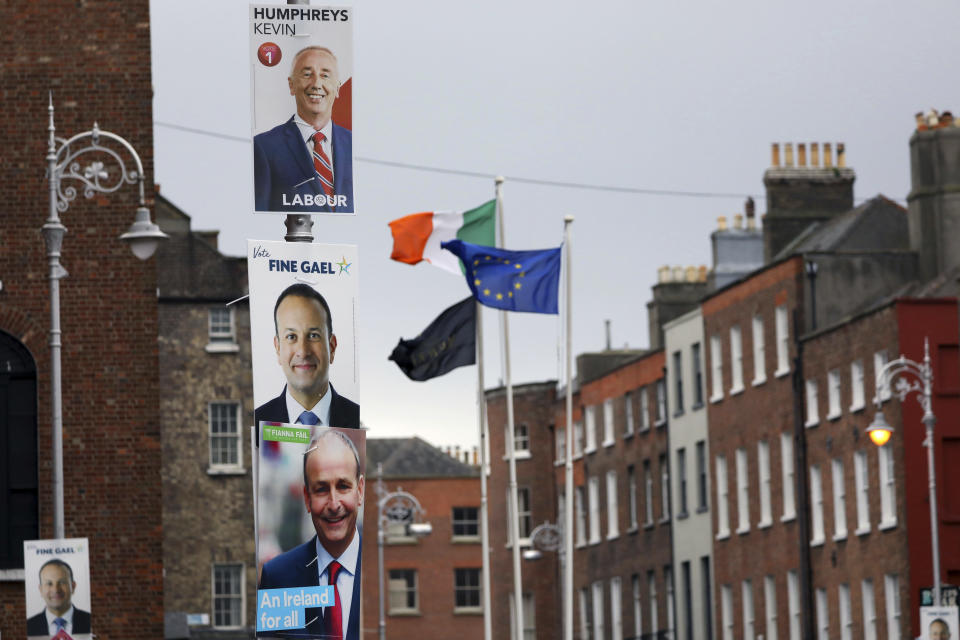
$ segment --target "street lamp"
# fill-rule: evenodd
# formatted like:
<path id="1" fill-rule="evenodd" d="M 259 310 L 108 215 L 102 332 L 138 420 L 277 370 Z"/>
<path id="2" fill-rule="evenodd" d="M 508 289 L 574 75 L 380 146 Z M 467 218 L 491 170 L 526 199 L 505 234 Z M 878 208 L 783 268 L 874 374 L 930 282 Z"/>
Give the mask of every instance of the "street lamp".
<path id="1" fill-rule="evenodd" d="M 544 522 L 533 529 L 529 537 L 531 546 L 530 548 L 524 550 L 522 555 L 525 560 L 535 560 L 542 557 L 542 551 L 554 551 L 558 552 L 562 559 L 564 555 L 563 540 L 563 532 L 562 527 L 548 522 Z"/>
<path id="2" fill-rule="evenodd" d="M 922 420 L 926 427 L 926 439 L 922 445 L 927 447 L 930 515 L 933 561 L 934 605 L 939 606 L 941 593 L 938 527 L 934 457 L 934 441 L 933 430 L 936 418 L 932 410 L 932 387 L 933 375 L 930 360 L 928 338 L 924 339 L 924 358 L 922 363 L 909 360 L 902 355 L 897 359 L 886 364 L 878 373 L 874 401 L 878 408 L 875 419 L 867 429 L 870 440 L 882 447 L 889 439 L 893 430 L 885 418 L 881 408 L 881 394 L 897 376 L 894 394 L 902 401 L 912 392 L 916 392 L 918 400 L 924 412 Z M 908 374 L 915 379 L 911 380 L 904 378 Z"/>
<path id="3" fill-rule="evenodd" d="M 406 534 L 410 536 L 421 537 L 428 535 L 432 532 L 432 525 L 427 522 L 418 521 L 425 513 L 416 497 L 398 487 L 397 491 L 387 492 L 382 480 L 382 463 L 378 463 L 376 492 L 378 496 L 378 560 L 379 594 L 379 639 L 385 640 L 385 604 L 384 581 L 384 554 L 383 550 L 387 525 L 402 525 Z"/>
<path id="4" fill-rule="evenodd" d="M 51 329 L 50 327 L 53 449 L 54 525 L 54 537 L 60 539 L 65 537 L 64 524 L 61 368 L 61 338 L 59 280 L 69 275 L 60 263 L 61 248 L 66 230 L 58 215 L 66 211 L 81 189 L 85 198 L 91 198 L 97 193 L 110 194 L 125 184 L 139 184 L 139 203 L 133 224 L 120 238 L 129 244 L 132 251 L 139 259 L 146 260 L 153 254 L 159 243 L 168 237 L 150 219 L 150 214 L 145 204 L 143 167 L 140 158 L 129 142 L 117 135 L 100 129 L 95 122 L 93 129 L 66 139 L 55 136 L 54 111 L 51 94 L 49 99 L 48 152 L 46 157 L 49 188 L 49 216 L 42 228 L 49 264 Z M 135 167 L 128 170 L 124 156 L 113 147 L 105 145 L 103 141 L 110 141 L 125 150 L 134 161 Z M 119 175 L 112 177 L 105 162 L 118 165 Z M 92 153 L 89 164 L 81 166 L 81 156 Z"/>

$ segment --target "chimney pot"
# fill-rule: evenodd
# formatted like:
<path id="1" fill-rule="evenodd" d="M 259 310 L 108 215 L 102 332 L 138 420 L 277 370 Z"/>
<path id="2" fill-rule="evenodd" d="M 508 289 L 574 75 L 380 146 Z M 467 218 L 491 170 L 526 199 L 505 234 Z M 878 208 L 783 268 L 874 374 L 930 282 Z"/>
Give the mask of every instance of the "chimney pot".
<path id="1" fill-rule="evenodd" d="M 686 282 L 690 283 L 694 283 L 698 281 L 698 271 L 697 267 L 691 265 L 686 268 L 685 275 Z"/>
<path id="2" fill-rule="evenodd" d="M 668 266 L 664 265 L 658 268 L 658 283 L 664 283 L 669 282 L 670 278 L 670 270 Z"/>
<path id="3" fill-rule="evenodd" d="M 806 159 L 806 147 L 805 143 L 799 143 L 797 148 L 798 152 L 798 167 L 806 167 L 807 164 Z"/>
<path id="4" fill-rule="evenodd" d="M 772 143 L 772 152 L 771 161 L 772 167 L 776 168 L 780 168 L 780 150 L 779 143 Z"/>
<path id="5" fill-rule="evenodd" d="M 842 168 L 846 167 L 845 152 L 845 147 L 844 143 L 837 143 L 837 167 Z"/>
<path id="6" fill-rule="evenodd" d="M 748 196 L 745 202 L 744 209 L 748 220 L 754 218 L 755 214 L 755 204 L 753 198 Z"/>
<path id="7" fill-rule="evenodd" d="M 830 168 L 833 166 L 832 153 L 832 147 L 831 143 L 827 142 L 823 144 L 823 164 L 824 168 Z"/>
<path id="8" fill-rule="evenodd" d="M 939 118 L 938 114 L 936 110 L 931 108 L 926 115 L 926 121 L 928 128 L 936 128 L 939 122 Z"/>
<path id="9" fill-rule="evenodd" d="M 681 266 L 674 266 L 673 271 L 672 278 L 673 282 L 682 283 L 684 280 L 684 268 Z"/>
<path id="10" fill-rule="evenodd" d="M 817 169 L 820 165 L 819 146 L 817 142 L 811 142 L 810 145 L 810 166 Z"/>
<path id="11" fill-rule="evenodd" d="M 926 126 L 923 113 L 918 111 L 915 115 L 915 123 L 918 130 L 925 130 Z"/>
<path id="12" fill-rule="evenodd" d="M 739 230 L 743 228 L 743 215 L 738 213 L 733 215 L 734 222 L 734 226 L 733 224 L 734 229 Z"/>
<path id="13" fill-rule="evenodd" d="M 941 114 L 940 123 L 940 127 L 947 127 L 952 125 L 954 121 L 951 111 L 945 111 Z"/>
<path id="14" fill-rule="evenodd" d="M 793 143 L 785 143 L 785 165 L 787 168 L 791 168 L 794 166 L 793 147 Z"/>
<path id="15" fill-rule="evenodd" d="M 727 227 L 727 221 L 726 216 L 719 216 L 717 219 L 717 223 L 718 231 L 726 231 Z"/>
<path id="16" fill-rule="evenodd" d="M 610 352 L 611 349 L 611 319 L 604 319 L 605 329 L 605 349 Z"/>
<path id="17" fill-rule="evenodd" d="M 698 282 L 702 283 L 707 281 L 708 270 L 706 265 L 700 265 L 699 269 L 698 278 Z"/>

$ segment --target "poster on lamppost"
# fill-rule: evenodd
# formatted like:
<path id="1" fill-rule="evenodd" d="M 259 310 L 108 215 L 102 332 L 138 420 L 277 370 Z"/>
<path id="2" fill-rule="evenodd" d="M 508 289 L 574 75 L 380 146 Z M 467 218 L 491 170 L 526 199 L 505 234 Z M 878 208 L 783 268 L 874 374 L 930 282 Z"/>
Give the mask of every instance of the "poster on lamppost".
<path id="1" fill-rule="evenodd" d="M 255 5 L 250 5 L 249 35 L 250 41 L 253 183 L 253 208 L 254 212 L 355 214 L 353 135 L 354 7 L 306 5 Z"/>
<path id="2" fill-rule="evenodd" d="M 256 625 L 258 637 L 300 637 L 357 640 L 360 636 L 362 517 L 365 488 L 365 430 L 260 422 L 259 427 L 259 452 L 257 498 L 257 554 L 258 580 Z"/>
<path id="3" fill-rule="evenodd" d="M 26 604 L 26 637 L 30 640 L 88 640 L 92 639 L 91 626 L 91 588 L 89 564 L 89 546 L 87 537 L 64 539 L 34 540 L 24 541 L 24 580 Z"/>
<path id="4" fill-rule="evenodd" d="M 960 614 L 957 606 L 921 606 L 920 610 L 921 640 L 948 640 L 952 638 L 957 638 L 960 633 Z"/>

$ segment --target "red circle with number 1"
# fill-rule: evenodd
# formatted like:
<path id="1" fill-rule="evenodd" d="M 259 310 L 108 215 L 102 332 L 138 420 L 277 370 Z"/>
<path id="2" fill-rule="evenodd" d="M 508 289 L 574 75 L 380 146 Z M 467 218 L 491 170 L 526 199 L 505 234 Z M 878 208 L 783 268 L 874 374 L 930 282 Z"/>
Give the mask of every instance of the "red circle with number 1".
<path id="1" fill-rule="evenodd" d="M 259 61 L 264 65 L 270 67 L 277 65 L 281 61 L 282 53 L 280 47 L 274 43 L 270 42 L 267 42 L 260 45 L 257 52 Z"/>

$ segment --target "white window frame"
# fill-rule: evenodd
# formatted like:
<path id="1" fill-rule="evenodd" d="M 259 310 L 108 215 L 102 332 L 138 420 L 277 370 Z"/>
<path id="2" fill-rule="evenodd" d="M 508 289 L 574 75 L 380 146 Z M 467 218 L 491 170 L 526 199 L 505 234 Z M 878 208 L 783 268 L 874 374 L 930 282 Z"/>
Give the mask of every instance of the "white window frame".
<path id="1" fill-rule="evenodd" d="M 565 462 L 566 450 L 565 427 L 561 426 L 555 430 L 556 444 L 556 453 L 555 464 L 560 464 Z"/>
<path id="2" fill-rule="evenodd" d="M 840 373 L 840 369 L 833 369 L 828 372 L 828 410 L 827 419 L 833 421 L 841 417 L 841 391 L 840 387 L 841 383 Z"/>
<path id="3" fill-rule="evenodd" d="M 667 638 L 674 638 L 674 627 L 675 613 L 674 609 L 675 597 L 672 567 L 668 565 L 663 569 L 665 588 L 666 611 L 667 617 L 666 621 L 667 629 Z"/>
<path id="4" fill-rule="evenodd" d="M 742 337 L 741 330 L 739 325 L 734 325 L 729 328 L 731 359 L 731 379 L 730 396 L 741 393 L 744 389 L 743 376 L 743 366 Z"/>
<path id="5" fill-rule="evenodd" d="M 832 460 L 832 468 L 831 470 L 833 493 L 834 529 L 833 540 L 838 541 L 847 538 L 846 499 L 844 465 L 842 459 L 836 458 Z"/>
<path id="6" fill-rule="evenodd" d="M 574 422 L 574 432 L 573 445 L 574 449 L 573 456 L 574 460 L 581 458 L 584 452 L 584 429 L 583 420 Z"/>
<path id="7" fill-rule="evenodd" d="M 588 478 L 588 482 L 589 502 L 588 506 L 589 512 L 589 544 L 596 544 L 601 541 L 600 522 L 599 478 L 594 476 Z"/>
<path id="8" fill-rule="evenodd" d="M 216 563 L 211 566 L 211 626 L 216 629 L 242 629 L 246 622 L 246 587 L 245 583 L 246 573 L 245 563 Z M 237 571 L 239 576 L 239 593 L 217 594 L 218 585 L 217 574 L 217 569 L 232 570 Z M 238 619 L 232 624 L 217 624 L 217 600 L 226 600 L 233 601 L 239 599 L 239 612 Z M 231 582 L 236 576 L 229 576 Z"/>
<path id="9" fill-rule="evenodd" d="M 644 461 L 644 499 L 645 519 L 644 524 L 651 527 L 654 523 L 653 502 L 653 485 L 652 462 L 648 459 Z"/>
<path id="10" fill-rule="evenodd" d="M 536 640 L 535 609 L 534 595 L 530 592 L 523 592 L 522 597 L 523 610 L 522 612 L 523 620 L 522 622 L 523 628 L 520 640 Z M 510 638 L 517 639 L 515 626 L 516 616 L 514 592 L 510 592 L 509 598 Z"/>
<path id="11" fill-rule="evenodd" d="M 869 510 L 869 472 L 866 452 L 862 450 L 854 452 L 855 483 L 857 512 L 857 524 L 856 535 L 863 535 L 869 533 L 871 529 Z"/>
<path id="12" fill-rule="evenodd" d="M 687 477 L 686 450 L 683 446 L 677 449 L 676 456 L 677 462 L 675 475 L 677 482 L 677 494 L 678 499 L 677 510 L 677 517 L 687 517 L 688 513 Z"/>
<path id="13" fill-rule="evenodd" d="M 600 581 L 595 581 L 592 585 L 593 630 L 595 639 L 605 639 L 603 583 Z"/>
<path id="14" fill-rule="evenodd" d="M 650 623 L 651 633 L 655 633 L 659 629 L 658 616 L 657 592 L 655 571 L 649 570 L 647 574 L 648 580 L 648 590 L 650 610 Z"/>
<path id="15" fill-rule="evenodd" d="M 623 640 L 622 600 L 621 578 L 618 576 L 610 578 L 609 588 L 610 592 L 611 624 L 611 628 L 612 640 Z"/>
<path id="16" fill-rule="evenodd" d="M 864 640 L 877 640 L 878 636 L 878 629 L 874 588 L 873 581 L 871 578 L 865 578 L 861 582 L 862 619 L 863 633 Z"/>
<path id="17" fill-rule="evenodd" d="M 881 530 L 891 529 L 897 526 L 896 492 L 894 459 L 892 445 L 877 447 L 880 490 L 881 518 L 879 526 Z"/>
<path id="18" fill-rule="evenodd" d="M 716 482 L 717 498 L 717 531 L 716 536 L 717 540 L 722 540 L 730 537 L 729 520 L 729 505 L 727 464 L 725 455 L 717 455 L 715 459 Z"/>
<path id="19" fill-rule="evenodd" d="M 603 430 L 604 438 L 602 443 L 604 447 L 609 447 L 615 445 L 614 424 L 614 398 L 606 398 L 603 404 Z"/>
<path id="20" fill-rule="evenodd" d="M 483 609 L 483 601 L 481 569 L 469 567 L 454 567 L 454 613 L 481 613 Z M 469 600 L 473 599 L 474 593 L 478 604 L 469 604 L 458 606 L 457 603 L 458 594 L 462 594 Z M 471 578 L 475 578 L 476 584 L 471 584 L 475 581 Z M 461 584 L 461 577 L 463 584 Z"/>
<path id="21" fill-rule="evenodd" d="M 240 402 L 226 400 L 208 403 L 207 421 L 209 445 L 208 458 L 208 473 L 213 475 L 222 474 L 236 474 L 245 472 L 243 464 L 244 457 L 242 429 L 241 428 L 242 418 L 241 414 L 242 406 Z M 214 444 L 216 440 L 235 441 L 236 460 L 231 462 L 214 462 Z M 230 431 L 214 431 L 214 421 L 221 418 L 229 420 L 230 416 L 226 414 L 222 416 L 215 416 L 215 407 L 220 408 L 232 409 L 232 419 L 234 431 L 231 435 Z"/>
<path id="22" fill-rule="evenodd" d="M 897 574 L 886 574 L 884 577 L 885 599 L 885 607 L 887 627 L 887 634 L 888 640 L 900 640 L 901 636 L 901 611 L 899 589 L 899 579 Z"/>
<path id="23" fill-rule="evenodd" d="M 658 427 L 665 425 L 667 421 L 667 398 L 666 381 L 664 378 L 660 378 L 655 382 L 656 406 L 657 413 L 656 417 L 655 426 Z"/>
<path id="24" fill-rule="evenodd" d="M 810 466 L 811 513 L 811 535 L 810 546 L 823 546 L 825 539 L 822 476 L 820 466 L 815 464 Z"/>
<path id="25" fill-rule="evenodd" d="M 789 327 L 788 310 L 786 305 L 778 305 L 775 310 L 775 317 L 777 349 L 777 368 L 774 375 L 779 378 L 786 375 L 790 372 L 789 351 Z"/>
<path id="26" fill-rule="evenodd" d="M 722 341 L 719 335 L 710 337 L 711 361 L 711 393 L 710 402 L 715 403 L 721 401 L 723 397 Z"/>
<path id="27" fill-rule="evenodd" d="M 816 612 L 817 640 L 830 640 L 829 631 L 829 618 L 828 609 L 827 592 L 825 588 L 817 588 L 815 596 L 816 602 Z"/>
<path id="28" fill-rule="evenodd" d="M 528 487 L 517 487 L 517 500 L 518 532 L 521 547 L 530 545 L 530 541 L 529 536 L 533 528 L 532 509 L 532 500 L 531 489 Z M 508 527 L 508 538 L 509 532 L 513 529 Z"/>
<path id="29" fill-rule="evenodd" d="M 800 600 L 798 576 L 796 569 L 787 571 L 788 612 L 789 634 L 790 640 L 799 640 L 800 636 Z"/>
<path id="30" fill-rule="evenodd" d="M 586 445 L 584 451 L 585 455 L 595 452 L 597 448 L 596 415 L 596 405 L 585 406 Z"/>
<path id="31" fill-rule="evenodd" d="M 669 485 L 670 481 L 668 455 L 665 453 L 659 456 L 660 479 L 661 497 L 660 495 L 661 509 L 661 516 L 660 521 L 661 523 L 669 521 L 670 517 L 670 506 Z"/>
<path id="32" fill-rule="evenodd" d="M 786 522 L 794 519 L 796 514 L 794 475 L 793 437 L 791 432 L 783 432 L 780 439 L 781 449 L 782 500 L 783 513 L 781 517 L 781 522 Z"/>
<path id="33" fill-rule="evenodd" d="M 642 598 L 640 578 L 640 574 L 633 574 L 631 579 L 632 581 L 632 601 L 634 620 L 633 628 L 634 632 L 633 634 L 634 638 L 639 638 L 642 634 Z"/>
<path id="34" fill-rule="evenodd" d="M 852 640 L 852 613 L 850 591 L 849 585 L 845 583 L 838 585 L 838 605 L 840 632 L 840 636 L 841 640 Z"/>
<path id="35" fill-rule="evenodd" d="M 647 431 L 651 428 L 649 405 L 648 391 L 647 387 L 643 387 L 640 391 L 640 431 Z"/>
<path id="36" fill-rule="evenodd" d="M 419 594 L 419 581 L 418 570 L 411 568 L 397 568 L 389 568 L 388 579 L 388 613 L 391 615 L 401 615 L 420 614 L 419 605 L 420 601 Z M 414 596 L 414 606 L 410 607 L 406 605 L 407 598 L 405 597 L 403 606 L 394 606 L 395 602 L 394 595 L 402 592 L 405 596 L 412 592 Z M 395 578 L 391 575 L 394 571 L 399 572 L 404 572 L 402 578 Z M 412 584 L 406 580 L 408 576 L 412 576 Z"/>
<path id="37" fill-rule="evenodd" d="M 742 615 L 742 636 L 743 640 L 754 640 L 755 636 L 754 602 L 753 598 L 752 583 L 750 579 L 742 580 L 741 587 Z"/>
<path id="38" fill-rule="evenodd" d="M 674 380 L 675 399 L 673 415 L 675 416 L 682 415 L 685 411 L 683 383 L 683 367 L 682 365 L 683 355 L 681 350 L 677 350 L 672 355 L 672 373 Z"/>
<path id="39" fill-rule="evenodd" d="M 777 631 L 776 584 L 774 576 L 767 574 L 764 578 L 764 599 L 765 621 L 765 640 L 777 640 Z"/>
<path id="40" fill-rule="evenodd" d="M 813 427 L 819 424 L 818 391 L 818 385 L 816 379 L 811 378 L 805 381 L 806 405 L 806 416 L 805 427 Z"/>
<path id="41" fill-rule="evenodd" d="M 745 534 L 750 530 L 749 495 L 748 469 L 747 452 L 745 448 L 737 448 L 736 453 L 737 504 L 738 525 L 736 531 L 737 534 Z"/>
<path id="42" fill-rule="evenodd" d="M 721 585 L 721 612 L 722 634 L 723 640 L 734 640 L 733 594 L 732 593 L 732 587 L 728 584 Z"/>
<path id="43" fill-rule="evenodd" d="M 514 458 L 517 460 L 530 459 L 532 456 L 529 446 L 529 426 L 525 423 L 519 423 L 514 425 Z M 509 441 L 509 424 L 504 429 L 504 434 L 505 452 L 502 460 L 509 460 L 509 451 L 506 446 Z"/>
<path id="44" fill-rule="evenodd" d="M 692 401 L 691 408 L 693 410 L 703 407 L 704 393 L 703 367 L 700 341 L 691 345 L 691 397 Z"/>
<path id="45" fill-rule="evenodd" d="M 480 541 L 480 508 L 475 506 L 465 505 L 460 505 L 451 507 L 451 536 L 452 540 L 463 542 L 468 542 Z M 458 526 L 465 527 L 469 527 L 475 529 L 475 533 L 466 533 L 460 534 L 456 533 Z M 461 512 L 461 517 L 457 519 L 457 509 L 462 510 L 472 510 L 474 518 L 462 517 L 468 515 L 468 511 Z"/>
<path id="46" fill-rule="evenodd" d="M 764 384 L 767 378 L 765 364 L 765 344 L 763 320 L 761 314 L 755 314 L 752 320 L 752 347 L 754 371 L 753 386 L 758 386 Z"/>
<path id="47" fill-rule="evenodd" d="M 235 353 L 239 351 L 239 346 L 236 339 L 236 326 L 235 311 L 233 307 L 211 307 L 208 311 L 208 343 L 205 347 L 206 353 Z M 224 322 L 223 314 L 226 314 L 226 322 Z M 217 318 L 214 316 L 222 316 Z"/>
<path id="48" fill-rule="evenodd" d="M 619 531 L 617 479 L 615 470 L 608 470 L 606 476 L 607 519 L 607 539 L 611 540 L 619 537 Z"/>
<path id="49" fill-rule="evenodd" d="M 701 440 L 696 443 L 697 469 L 697 512 L 706 512 L 708 509 L 708 497 L 709 489 L 708 476 L 709 472 L 705 440 Z"/>
<path id="50" fill-rule="evenodd" d="M 629 527 L 628 531 L 636 531 L 639 527 L 638 493 L 636 471 L 636 467 L 632 464 L 628 466 L 628 509 Z"/>
<path id="51" fill-rule="evenodd" d="M 579 607 L 580 613 L 580 636 L 585 640 L 590 640 L 592 631 L 590 619 L 590 606 L 588 602 L 588 587 L 582 587 L 578 592 Z M 515 615 L 510 617 L 515 618 Z"/>
<path id="52" fill-rule="evenodd" d="M 582 547 L 586 546 L 587 515 L 586 513 L 584 487 L 579 486 L 575 488 L 574 499 L 576 522 L 576 547 Z"/>
<path id="53" fill-rule="evenodd" d="M 864 368 L 863 361 L 858 359 L 852 362 L 850 366 L 851 392 L 851 403 L 849 409 L 850 412 L 855 412 L 864 409 L 865 405 L 864 374 Z"/>
<path id="54" fill-rule="evenodd" d="M 886 349 L 875 352 L 873 356 L 874 376 L 874 390 L 875 394 L 880 377 L 879 375 L 881 370 L 889 361 L 889 357 Z M 881 387 L 878 399 L 882 402 L 889 400 L 892 396 L 892 392 L 888 381 Z"/>
<path id="55" fill-rule="evenodd" d="M 760 519 L 757 527 L 764 528 L 772 525 L 772 485 L 770 463 L 769 443 L 765 439 L 758 442 L 758 463 L 760 510 Z"/>
<path id="56" fill-rule="evenodd" d="M 635 419 L 633 405 L 633 392 L 627 392 L 624 396 L 625 424 L 624 437 L 633 436 L 635 429 Z"/>

